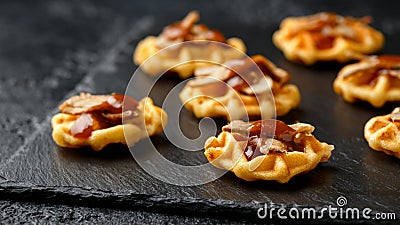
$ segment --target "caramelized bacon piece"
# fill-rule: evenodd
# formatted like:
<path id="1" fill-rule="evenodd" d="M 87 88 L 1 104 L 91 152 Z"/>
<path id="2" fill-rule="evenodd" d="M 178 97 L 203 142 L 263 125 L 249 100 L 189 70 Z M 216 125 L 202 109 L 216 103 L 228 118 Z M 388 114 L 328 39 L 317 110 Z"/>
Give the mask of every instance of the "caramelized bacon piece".
<path id="1" fill-rule="evenodd" d="M 59 108 L 62 113 L 76 115 L 85 113 L 89 113 L 97 111 L 109 112 L 114 114 L 122 112 L 122 107 L 125 96 L 121 94 L 117 94 L 113 93 L 112 95 L 93 95 L 86 93 L 82 93 L 78 96 L 75 96 L 69 99 L 62 104 Z M 129 97 L 125 104 L 125 108 L 129 110 L 136 110 L 138 104 L 136 100 Z"/>
<path id="2" fill-rule="evenodd" d="M 75 137 L 80 138 L 86 138 L 90 137 L 91 134 L 94 129 L 94 120 L 91 115 L 92 114 L 82 114 L 76 121 L 72 126 L 70 129 L 70 133 Z"/>
<path id="3" fill-rule="evenodd" d="M 395 122 L 399 122 L 400 120 L 400 109 L 398 106 L 397 109 L 396 107 L 390 115 L 392 121 Z"/>
<path id="4" fill-rule="evenodd" d="M 59 106 L 60 111 L 63 113 L 75 115 L 84 113 L 94 111 L 98 109 L 101 109 L 107 105 L 106 102 L 109 97 L 108 95 L 93 95 L 86 93 L 82 93 L 78 96 L 75 96 L 69 99 Z"/>
<path id="5" fill-rule="evenodd" d="M 268 120 L 261 120 L 248 123 L 241 121 L 233 121 L 228 125 L 224 126 L 221 130 L 228 132 L 234 133 L 236 141 L 242 141 L 247 140 L 247 143 L 244 152 L 247 159 L 249 161 L 258 156 L 273 153 L 282 153 L 295 151 L 304 152 L 305 147 L 301 139 L 301 133 L 279 120 L 270 119 Z"/>
<path id="6" fill-rule="evenodd" d="M 309 17 L 309 22 L 297 28 L 292 35 L 296 35 L 301 32 L 310 32 L 313 40 L 317 49 L 329 49 L 333 47 L 333 43 L 337 36 L 343 37 L 350 40 L 357 41 L 358 38 L 356 33 L 351 26 L 353 24 L 359 22 L 366 24 L 370 23 L 372 21 L 372 17 L 368 16 L 359 19 L 351 17 L 345 17 L 338 15 L 334 13 L 322 12 Z"/>
<path id="7" fill-rule="evenodd" d="M 78 96 L 75 96 L 67 100 L 59 107 L 61 112 L 66 114 L 79 115 L 79 117 L 71 127 L 70 130 L 71 135 L 78 138 L 88 138 L 94 130 L 102 129 L 122 124 L 122 119 L 127 118 L 128 119 L 138 117 L 141 113 L 137 110 L 138 102 L 134 99 L 121 94 L 101 95 L 93 95 L 86 93 L 82 93 Z M 125 106 L 123 104 L 125 99 Z"/>
<path id="8" fill-rule="evenodd" d="M 353 69 L 345 70 L 339 75 L 344 78 L 354 76 L 358 76 L 357 83 L 360 84 L 364 84 L 375 85 L 376 79 L 380 76 L 386 75 L 400 80 L 400 56 L 394 55 L 381 55 L 379 56 L 372 56 L 361 60 L 359 64 L 354 64 Z"/>
<path id="9" fill-rule="evenodd" d="M 204 86 L 211 85 L 215 83 L 224 82 L 237 91 L 249 95 L 260 94 L 272 89 L 273 92 L 279 89 L 283 85 L 287 83 L 290 79 L 290 75 L 285 71 L 277 67 L 260 55 L 257 55 L 250 58 L 230 60 L 226 64 L 226 68 L 219 66 L 214 66 L 202 68 L 197 71 L 198 76 L 188 84 L 193 87 L 202 87 L 204 90 Z M 210 96 L 214 96 L 211 93 Z M 261 70 L 262 76 L 260 73 Z"/>
<path id="10" fill-rule="evenodd" d="M 200 18 L 200 17 L 197 11 L 192 11 L 181 21 L 176 22 L 164 28 L 160 36 L 164 37 L 169 40 L 179 40 L 183 41 L 200 40 L 206 40 L 222 42 L 226 42 L 225 38 L 221 32 L 217 30 L 209 29 L 206 25 L 202 24 L 195 24 Z"/>

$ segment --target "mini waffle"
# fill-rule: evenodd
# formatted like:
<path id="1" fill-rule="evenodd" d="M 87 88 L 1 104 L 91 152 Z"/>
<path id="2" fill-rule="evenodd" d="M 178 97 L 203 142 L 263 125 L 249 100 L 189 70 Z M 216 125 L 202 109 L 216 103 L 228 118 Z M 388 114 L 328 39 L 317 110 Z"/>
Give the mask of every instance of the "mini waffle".
<path id="1" fill-rule="evenodd" d="M 371 54 L 381 49 L 384 43 L 384 35 L 367 24 L 371 22 L 371 17 L 366 17 L 359 19 L 351 17 L 343 17 L 333 13 L 322 12 L 314 15 L 299 17 L 290 17 L 283 20 L 278 31 L 273 34 L 273 41 L 276 46 L 283 51 L 286 58 L 292 61 L 300 62 L 310 66 L 318 61 L 332 61 L 345 62 L 353 59 L 357 59 L 364 54 Z"/>
<path id="2" fill-rule="evenodd" d="M 305 173 L 315 168 L 319 162 L 326 162 L 330 157 L 334 146 L 319 142 L 312 134 L 314 127 L 308 124 L 300 123 L 294 124 L 289 126 L 278 120 L 263 120 L 249 123 L 241 121 L 233 121 L 228 125 L 223 127 L 222 132 L 216 137 L 210 137 L 205 144 L 205 155 L 210 162 L 218 168 L 232 171 L 238 177 L 247 181 L 260 180 L 275 180 L 281 183 L 287 183 L 293 176 Z"/>
<path id="3" fill-rule="evenodd" d="M 151 98 L 145 98 L 138 102 L 131 98 L 128 99 L 123 112 L 122 109 L 122 103 L 125 96 L 117 94 L 107 95 L 93 95 L 82 93 L 78 96 L 74 96 L 63 103 L 60 107 L 61 113 L 54 115 L 51 121 L 53 129 L 52 136 L 54 140 L 59 146 L 71 148 L 78 148 L 88 146 L 97 151 L 112 143 L 121 143 L 131 146 L 141 139 L 162 132 L 163 127 L 167 122 L 167 115 L 161 108 L 154 106 Z"/>
<path id="4" fill-rule="evenodd" d="M 372 118 L 366 123 L 364 131 L 364 135 L 368 143 L 371 148 L 377 151 L 382 151 L 387 154 L 397 156 L 395 157 L 400 158 L 400 108 L 396 108 L 391 114 L 382 116 L 377 116 Z"/>
<path id="5" fill-rule="evenodd" d="M 352 103 L 358 100 L 366 101 L 375 107 L 382 107 L 387 102 L 400 101 L 400 56 L 388 55 L 382 55 L 380 56 L 372 56 L 364 58 L 360 62 L 346 66 L 339 72 L 338 76 L 335 80 L 333 85 L 335 92 L 343 96 L 346 101 Z"/>
<path id="6" fill-rule="evenodd" d="M 149 75 L 158 75 L 167 71 L 175 72 L 182 78 L 186 78 L 192 75 L 195 69 L 210 64 L 203 62 L 196 62 L 193 60 L 211 61 L 217 63 L 221 63 L 229 59 L 242 58 L 246 49 L 246 47 L 241 39 L 237 38 L 233 38 L 225 39 L 222 33 L 216 30 L 209 29 L 205 24 L 195 24 L 199 19 L 199 15 L 196 11 L 192 11 L 181 21 L 172 24 L 164 28 L 163 32 L 158 37 L 152 36 L 147 36 L 144 40 L 140 41 L 134 53 L 134 64 L 141 65 L 141 69 Z M 187 42 L 188 41 L 203 41 L 201 42 Z M 175 45 L 186 42 L 186 44 Z"/>
<path id="7" fill-rule="evenodd" d="M 186 108 L 193 112 L 196 117 L 224 117 L 228 120 L 242 119 L 247 116 L 250 118 L 259 118 L 262 116 L 265 118 L 271 118 L 275 115 L 280 116 L 287 114 L 290 110 L 298 106 L 300 99 L 300 94 L 297 86 L 287 83 L 290 79 L 290 75 L 285 71 L 277 67 L 271 62 L 261 55 L 257 55 L 247 59 L 232 60 L 225 63 L 233 66 L 229 69 L 223 66 L 214 66 L 201 68 L 195 71 L 196 76 L 193 80 L 189 81 L 180 94 L 180 99 L 184 103 Z M 246 81 L 241 78 L 250 75 L 255 72 L 255 68 L 251 68 L 253 65 L 263 73 L 261 77 L 266 79 L 257 79 L 265 83 L 261 84 L 254 83 L 256 79 Z M 248 90 L 250 86 L 252 90 Z M 242 71 L 237 74 L 238 71 Z"/>

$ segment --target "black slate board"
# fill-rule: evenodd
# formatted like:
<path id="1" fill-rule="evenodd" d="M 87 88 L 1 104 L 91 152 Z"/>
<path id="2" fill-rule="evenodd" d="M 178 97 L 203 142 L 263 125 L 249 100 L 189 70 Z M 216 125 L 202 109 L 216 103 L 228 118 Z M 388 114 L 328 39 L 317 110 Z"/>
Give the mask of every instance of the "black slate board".
<path id="1" fill-rule="evenodd" d="M 144 208 L 174 212 L 180 211 L 212 215 L 221 214 L 252 219 L 256 218 L 257 209 L 265 203 L 281 204 L 286 207 L 294 206 L 303 207 L 307 206 L 320 207 L 328 205 L 335 206 L 338 196 L 345 196 L 348 201 L 348 206 L 361 208 L 368 207 L 378 212 L 393 212 L 400 213 L 399 200 L 399 181 L 395 179 L 400 166 L 398 159 L 371 150 L 363 138 L 363 125 L 371 116 L 389 113 L 395 105 L 391 103 L 380 109 L 375 109 L 365 103 L 349 104 L 333 93 L 332 82 L 340 66 L 332 64 L 318 65 L 314 67 L 305 67 L 286 61 L 278 50 L 271 43 L 271 33 L 279 26 L 277 22 L 257 24 L 233 24 L 223 20 L 212 22 L 228 36 L 234 35 L 243 38 L 248 45 L 250 54 L 261 53 L 292 74 L 292 82 L 300 87 L 302 101 L 299 107 L 280 119 L 288 123 L 301 121 L 313 124 L 316 128 L 315 134 L 319 139 L 335 145 L 336 149 L 329 162 L 321 164 L 314 170 L 307 174 L 296 177 L 287 184 L 263 181 L 245 182 L 228 173 L 216 181 L 201 186 L 189 187 L 174 186 L 159 181 L 146 173 L 137 165 L 127 149 L 118 145 L 113 145 L 98 153 L 91 152 L 87 149 L 75 150 L 61 148 L 55 145 L 51 138 L 50 117 L 56 110 L 49 114 L 37 130 L 28 137 L 28 141 L 0 166 L 0 195 L 37 200 L 50 199 L 48 201 L 133 208 Z M 132 66 L 131 55 L 133 48 L 141 38 L 150 34 L 158 33 L 165 23 L 152 17 L 143 17 L 137 21 L 128 34 L 120 39 L 115 47 L 104 53 L 103 59 L 94 65 L 85 78 L 67 97 L 82 91 L 97 93 L 123 92 L 135 67 Z M 168 144 L 164 136 L 160 135 L 151 139 L 160 146 L 159 151 L 171 160 L 185 164 L 194 164 L 205 161 L 201 151 L 192 153 L 181 151 Z M 392 27 L 387 36 L 387 43 L 382 53 L 399 53 L 400 49 L 396 42 L 400 37 L 400 30 Z M 161 89 L 151 95 L 157 104 L 162 104 L 162 93 L 180 81 L 175 79 L 162 79 L 159 83 Z M 198 132 L 194 129 L 199 121 L 188 112 L 181 112 L 187 122 L 185 131 L 192 131 L 187 136 L 196 136 Z M 395 21 L 394 14 L 392 18 L 379 21 L 383 24 Z M 169 16 L 169 22 L 182 15 Z M 217 124 L 222 125 L 225 121 L 217 120 Z"/>

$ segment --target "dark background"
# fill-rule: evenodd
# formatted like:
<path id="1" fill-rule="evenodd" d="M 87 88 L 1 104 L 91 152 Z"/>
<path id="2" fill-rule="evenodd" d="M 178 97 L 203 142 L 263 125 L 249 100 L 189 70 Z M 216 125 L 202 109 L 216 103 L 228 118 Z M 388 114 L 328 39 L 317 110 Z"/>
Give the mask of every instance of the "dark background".
<path id="1" fill-rule="evenodd" d="M 271 36 L 284 17 L 311 14 L 320 11 L 333 11 L 346 15 L 358 16 L 371 15 L 374 19 L 373 25 L 386 35 L 385 53 L 399 53 L 398 43 L 400 30 L 400 18 L 396 1 L 246 1 L 92 1 L 57 1 L 0 1 L 0 114 L 0 184 L 0 222 L 63 222 L 67 223 L 80 222 L 106 223 L 117 222 L 160 223 L 166 221 L 172 223 L 223 223 L 244 222 L 248 219 L 221 215 L 193 214 L 185 217 L 181 212 L 164 210 L 159 213 L 153 206 L 130 208 L 125 205 L 118 206 L 111 197 L 89 204 L 84 201 L 70 201 L 71 195 L 59 195 L 64 191 L 73 195 L 74 191 L 68 188 L 51 192 L 42 185 L 34 185 L 38 177 L 45 182 L 47 175 L 40 175 L 39 167 L 47 162 L 41 156 L 28 154 L 43 151 L 63 157 L 82 157 L 60 150 L 54 151 L 53 143 L 42 141 L 50 135 L 48 122 L 62 100 L 81 91 L 106 93 L 115 91 L 123 92 L 131 73 L 137 68 L 128 62 L 138 40 L 150 34 L 158 34 L 163 26 L 183 17 L 189 10 L 198 9 L 201 14 L 201 22 L 220 30 L 228 36 L 240 36 L 246 43 L 250 54 L 262 53 L 293 74 L 313 74 L 305 77 L 292 77 L 295 84 L 307 84 L 299 88 L 311 97 L 314 92 L 317 97 L 311 101 L 303 100 L 301 108 L 283 119 L 289 123 L 299 119 L 319 121 L 319 137 L 336 145 L 341 139 L 329 136 L 329 132 L 323 128 L 339 123 L 345 124 L 349 129 L 341 130 L 343 126 L 334 126 L 337 130 L 333 131 L 349 137 L 334 154 L 333 163 L 321 169 L 322 173 L 329 173 L 332 167 L 337 171 L 351 169 L 350 162 L 361 168 L 370 164 L 360 164 L 359 158 L 346 158 L 347 154 L 339 152 L 349 149 L 369 148 L 359 134 L 350 128 L 355 120 L 366 121 L 370 116 L 389 112 L 394 105 L 375 110 L 364 104 L 359 104 L 352 108 L 347 103 L 338 103 L 335 107 L 336 111 L 325 113 L 336 117 L 324 117 L 324 110 L 333 110 L 324 103 L 324 94 L 328 95 L 331 102 L 341 102 L 340 97 L 334 95 L 330 86 L 320 86 L 318 82 L 332 81 L 340 67 L 331 65 L 307 68 L 287 62 L 271 42 Z M 361 196 L 372 194 L 385 194 L 389 189 L 398 194 L 398 181 L 389 175 L 398 171 L 398 160 L 379 153 L 371 153 L 366 162 L 378 167 L 381 162 L 383 168 L 374 172 L 369 179 L 369 169 L 365 167 L 363 182 L 348 182 L 353 177 L 357 180 L 358 173 L 349 171 L 342 181 L 330 180 L 344 185 L 342 189 L 363 190 L 349 198 L 354 202 Z M 118 160 L 129 161 L 129 152 L 96 154 L 84 153 L 95 158 L 94 163 L 111 156 L 110 164 L 118 166 Z M 375 189 L 362 189 L 370 182 L 377 184 L 390 182 L 388 189 L 382 189 L 385 193 L 374 192 Z M 320 115 L 311 115 L 307 108 L 319 109 Z M 387 209 L 386 203 L 377 201 L 381 209 Z M 308 181 L 314 182 L 319 173 L 315 173 Z M 13 162 L 27 154 L 25 161 Z M 341 169 L 340 159 L 348 162 Z M 328 202 L 332 202 L 338 195 L 332 195 Z M 395 196 L 389 206 L 399 201 Z M 397 169 L 386 174 L 384 169 Z M 301 185 L 301 179 L 297 179 L 294 184 Z M 331 118 L 343 118 L 340 122 Z M 357 130 L 362 125 L 353 125 Z M 271 184 L 275 189 L 282 187 Z M 316 73 L 325 77 L 315 77 Z M 350 156 L 361 155 L 354 152 Z M 23 169 L 27 164 L 28 172 Z M 61 174 L 69 171 L 57 171 Z M 56 181 L 51 186 L 58 186 Z M 324 197 L 309 195 L 316 198 Z M 73 168 L 78 170 L 80 165 Z"/>

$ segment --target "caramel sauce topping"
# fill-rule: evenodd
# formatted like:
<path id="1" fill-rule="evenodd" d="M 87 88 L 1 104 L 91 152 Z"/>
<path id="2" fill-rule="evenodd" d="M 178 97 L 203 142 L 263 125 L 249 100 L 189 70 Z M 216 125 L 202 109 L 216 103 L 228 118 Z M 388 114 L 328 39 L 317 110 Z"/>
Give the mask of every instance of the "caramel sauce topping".
<path id="1" fill-rule="evenodd" d="M 241 121 L 234 121 L 230 124 L 223 127 L 223 131 L 231 132 L 237 141 L 247 141 L 244 151 L 244 153 L 248 161 L 253 159 L 258 156 L 274 153 L 283 153 L 296 151 L 300 152 L 304 152 L 305 147 L 303 142 L 295 140 L 296 136 L 298 132 L 281 121 L 272 119 L 261 120 L 248 123 Z"/>
<path id="2" fill-rule="evenodd" d="M 78 115 L 79 117 L 71 127 L 70 132 L 71 135 L 77 138 L 89 138 L 92 132 L 96 130 L 103 129 L 122 124 L 122 119 L 127 118 L 128 119 L 138 117 L 140 113 L 137 108 L 139 103 L 134 99 L 128 96 L 125 96 L 121 94 L 101 95 L 80 94 L 80 96 L 76 96 L 71 98 L 61 105 L 60 108 L 61 112 L 69 114 Z M 125 99 L 124 112 L 123 109 L 123 103 Z"/>
<path id="3" fill-rule="evenodd" d="M 290 75 L 285 72 L 281 74 L 276 73 L 276 68 L 269 62 L 264 58 L 257 55 L 250 58 L 242 59 L 242 64 L 233 65 L 230 70 L 228 78 L 225 81 L 227 84 L 237 91 L 244 94 L 249 94 L 244 91 L 248 87 L 255 85 L 259 80 L 261 76 L 267 76 L 271 78 L 273 82 L 272 85 L 272 91 L 275 91 L 290 80 Z M 262 74 L 259 73 L 260 69 Z"/>
<path id="4" fill-rule="evenodd" d="M 236 91 L 242 94 L 248 95 L 252 95 L 264 93 L 272 88 L 272 92 L 276 92 L 285 84 L 290 80 L 290 75 L 285 71 L 275 67 L 273 64 L 260 55 L 257 55 L 250 58 L 230 60 L 226 64 L 227 67 L 225 71 L 219 70 L 215 73 L 227 73 L 222 75 L 220 74 L 214 79 L 213 70 L 205 69 L 206 73 L 196 77 L 196 79 L 189 82 L 189 85 L 200 87 L 203 93 L 209 96 L 216 97 L 225 95 L 228 90 L 228 85 Z M 266 79 L 269 83 L 261 83 L 262 79 Z M 217 70 L 218 66 L 213 66 L 212 69 Z"/>
<path id="5" fill-rule="evenodd" d="M 301 32 L 309 32 L 315 44 L 316 48 L 321 50 L 328 49 L 332 48 L 335 40 L 338 37 L 342 37 L 349 40 L 356 41 L 359 39 L 356 33 L 351 26 L 352 24 L 357 23 L 362 23 L 367 24 L 371 22 L 372 18 L 367 16 L 359 19 L 354 18 L 350 17 L 343 17 L 334 13 L 323 12 L 312 16 L 308 17 L 309 21 L 304 25 L 299 27 L 299 29 L 295 31 L 293 35 L 295 35 Z"/>
<path id="6" fill-rule="evenodd" d="M 202 24 L 195 24 L 199 19 L 199 15 L 196 11 L 192 11 L 181 21 L 176 22 L 164 28 L 161 35 L 169 40 L 179 40 L 183 41 L 202 40 L 207 40 L 221 42 L 225 43 L 226 41 L 225 37 L 219 30 L 209 29 L 206 25 Z"/>
<path id="7" fill-rule="evenodd" d="M 394 55 L 381 55 L 379 56 L 372 56 L 362 61 L 367 63 L 371 66 L 364 68 L 360 68 L 360 69 L 344 75 L 344 78 L 353 77 L 358 85 L 362 85 L 366 84 L 371 86 L 375 86 L 379 76 L 387 76 L 393 79 L 400 81 L 400 56 Z"/>

